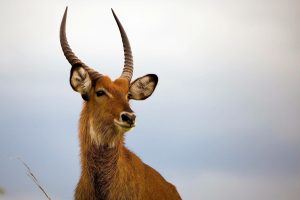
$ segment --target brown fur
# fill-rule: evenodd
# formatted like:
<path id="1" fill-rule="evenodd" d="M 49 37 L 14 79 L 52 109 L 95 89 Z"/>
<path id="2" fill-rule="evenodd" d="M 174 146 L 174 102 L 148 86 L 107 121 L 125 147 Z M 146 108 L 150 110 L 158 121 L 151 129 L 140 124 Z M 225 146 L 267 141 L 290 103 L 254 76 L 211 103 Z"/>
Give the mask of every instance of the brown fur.
<path id="1" fill-rule="evenodd" d="M 124 135 L 126 131 L 115 125 L 113 120 L 118 119 L 121 111 L 133 112 L 129 106 L 127 95 L 128 95 L 129 87 L 128 81 L 124 79 L 118 79 L 112 82 L 108 76 L 103 76 L 97 80 L 89 93 L 89 100 L 84 103 L 80 118 L 79 135 L 80 144 L 81 174 L 80 179 L 75 192 L 75 199 L 80 200 L 172 200 L 181 199 L 175 187 L 164 179 L 159 173 L 149 166 L 145 164 L 133 153 L 124 146 Z M 100 88 L 105 88 L 112 96 L 96 97 L 95 92 Z M 91 132 L 94 132 L 94 137 L 91 137 Z"/>

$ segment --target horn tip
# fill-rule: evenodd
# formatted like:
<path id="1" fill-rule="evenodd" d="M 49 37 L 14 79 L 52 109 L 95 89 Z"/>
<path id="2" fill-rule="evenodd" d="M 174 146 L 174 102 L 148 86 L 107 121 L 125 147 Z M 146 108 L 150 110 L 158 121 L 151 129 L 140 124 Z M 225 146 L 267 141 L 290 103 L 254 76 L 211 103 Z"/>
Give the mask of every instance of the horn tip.
<path id="1" fill-rule="evenodd" d="M 114 17 L 116 17 L 116 15 L 112 7 L 111 10 L 113 14 Z"/>
<path id="2" fill-rule="evenodd" d="M 64 12 L 64 16 L 66 16 L 68 11 L 68 7 L 67 5 Z"/>

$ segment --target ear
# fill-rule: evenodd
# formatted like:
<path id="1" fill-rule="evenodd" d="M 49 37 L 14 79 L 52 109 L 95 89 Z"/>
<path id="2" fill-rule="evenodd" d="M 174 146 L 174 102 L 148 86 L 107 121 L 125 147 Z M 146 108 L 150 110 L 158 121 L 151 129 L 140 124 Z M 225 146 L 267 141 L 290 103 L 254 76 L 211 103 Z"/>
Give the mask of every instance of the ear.
<path id="1" fill-rule="evenodd" d="M 129 99 L 139 100 L 143 100 L 151 96 L 155 89 L 158 82 L 158 78 L 157 75 L 153 74 L 149 74 L 135 80 L 135 81 L 131 83 L 129 90 Z"/>
<path id="2" fill-rule="evenodd" d="M 70 80 L 71 87 L 77 92 L 79 92 L 84 100 L 87 101 L 89 100 L 89 94 L 92 84 L 89 74 L 88 74 L 87 70 L 80 66 L 78 67 L 74 67 L 71 69 Z"/>

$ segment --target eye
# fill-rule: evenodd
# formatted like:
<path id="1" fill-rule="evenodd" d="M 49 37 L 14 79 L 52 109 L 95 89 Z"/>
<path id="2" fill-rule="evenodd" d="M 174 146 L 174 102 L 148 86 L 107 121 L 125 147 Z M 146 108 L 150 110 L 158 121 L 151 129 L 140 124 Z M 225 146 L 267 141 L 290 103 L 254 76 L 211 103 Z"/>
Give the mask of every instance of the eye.
<path id="1" fill-rule="evenodd" d="M 97 91 L 96 94 L 98 97 L 105 95 L 106 95 L 105 91 L 101 90 L 99 91 Z"/>
<path id="2" fill-rule="evenodd" d="M 128 93 L 127 98 L 129 101 L 132 97 L 132 94 Z"/>

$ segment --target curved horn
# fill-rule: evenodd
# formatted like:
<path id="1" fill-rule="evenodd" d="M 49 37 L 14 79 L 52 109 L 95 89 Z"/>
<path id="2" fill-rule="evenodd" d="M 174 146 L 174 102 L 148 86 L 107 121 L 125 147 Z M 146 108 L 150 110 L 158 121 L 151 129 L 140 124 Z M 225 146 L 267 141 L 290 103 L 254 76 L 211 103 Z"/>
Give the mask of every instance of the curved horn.
<path id="1" fill-rule="evenodd" d="M 68 7 L 66 7 L 62 20 L 60 28 L 60 41 L 63 52 L 66 58 L 72 66 L 76 64 L 80 64 L 84 66 L 86 65 L 72 52 L 72 50 L 69 45 L 67 40 L 66 33 L 66 22 Z"/>
<path id="2" fill-rule="evenodd" d="M 133 73 L 133 58 L 129 41 L 125 31 L 123 27 L 118 18 L 114 12 L 113 9 L 111 9 L 114 17 L 119 29 L 121 36 L 123 45 L 124 53 L 124 66 L 123 71 L 121 75 L 121 78 L 125 78 L 129 80 L 130 83 Z"/>

